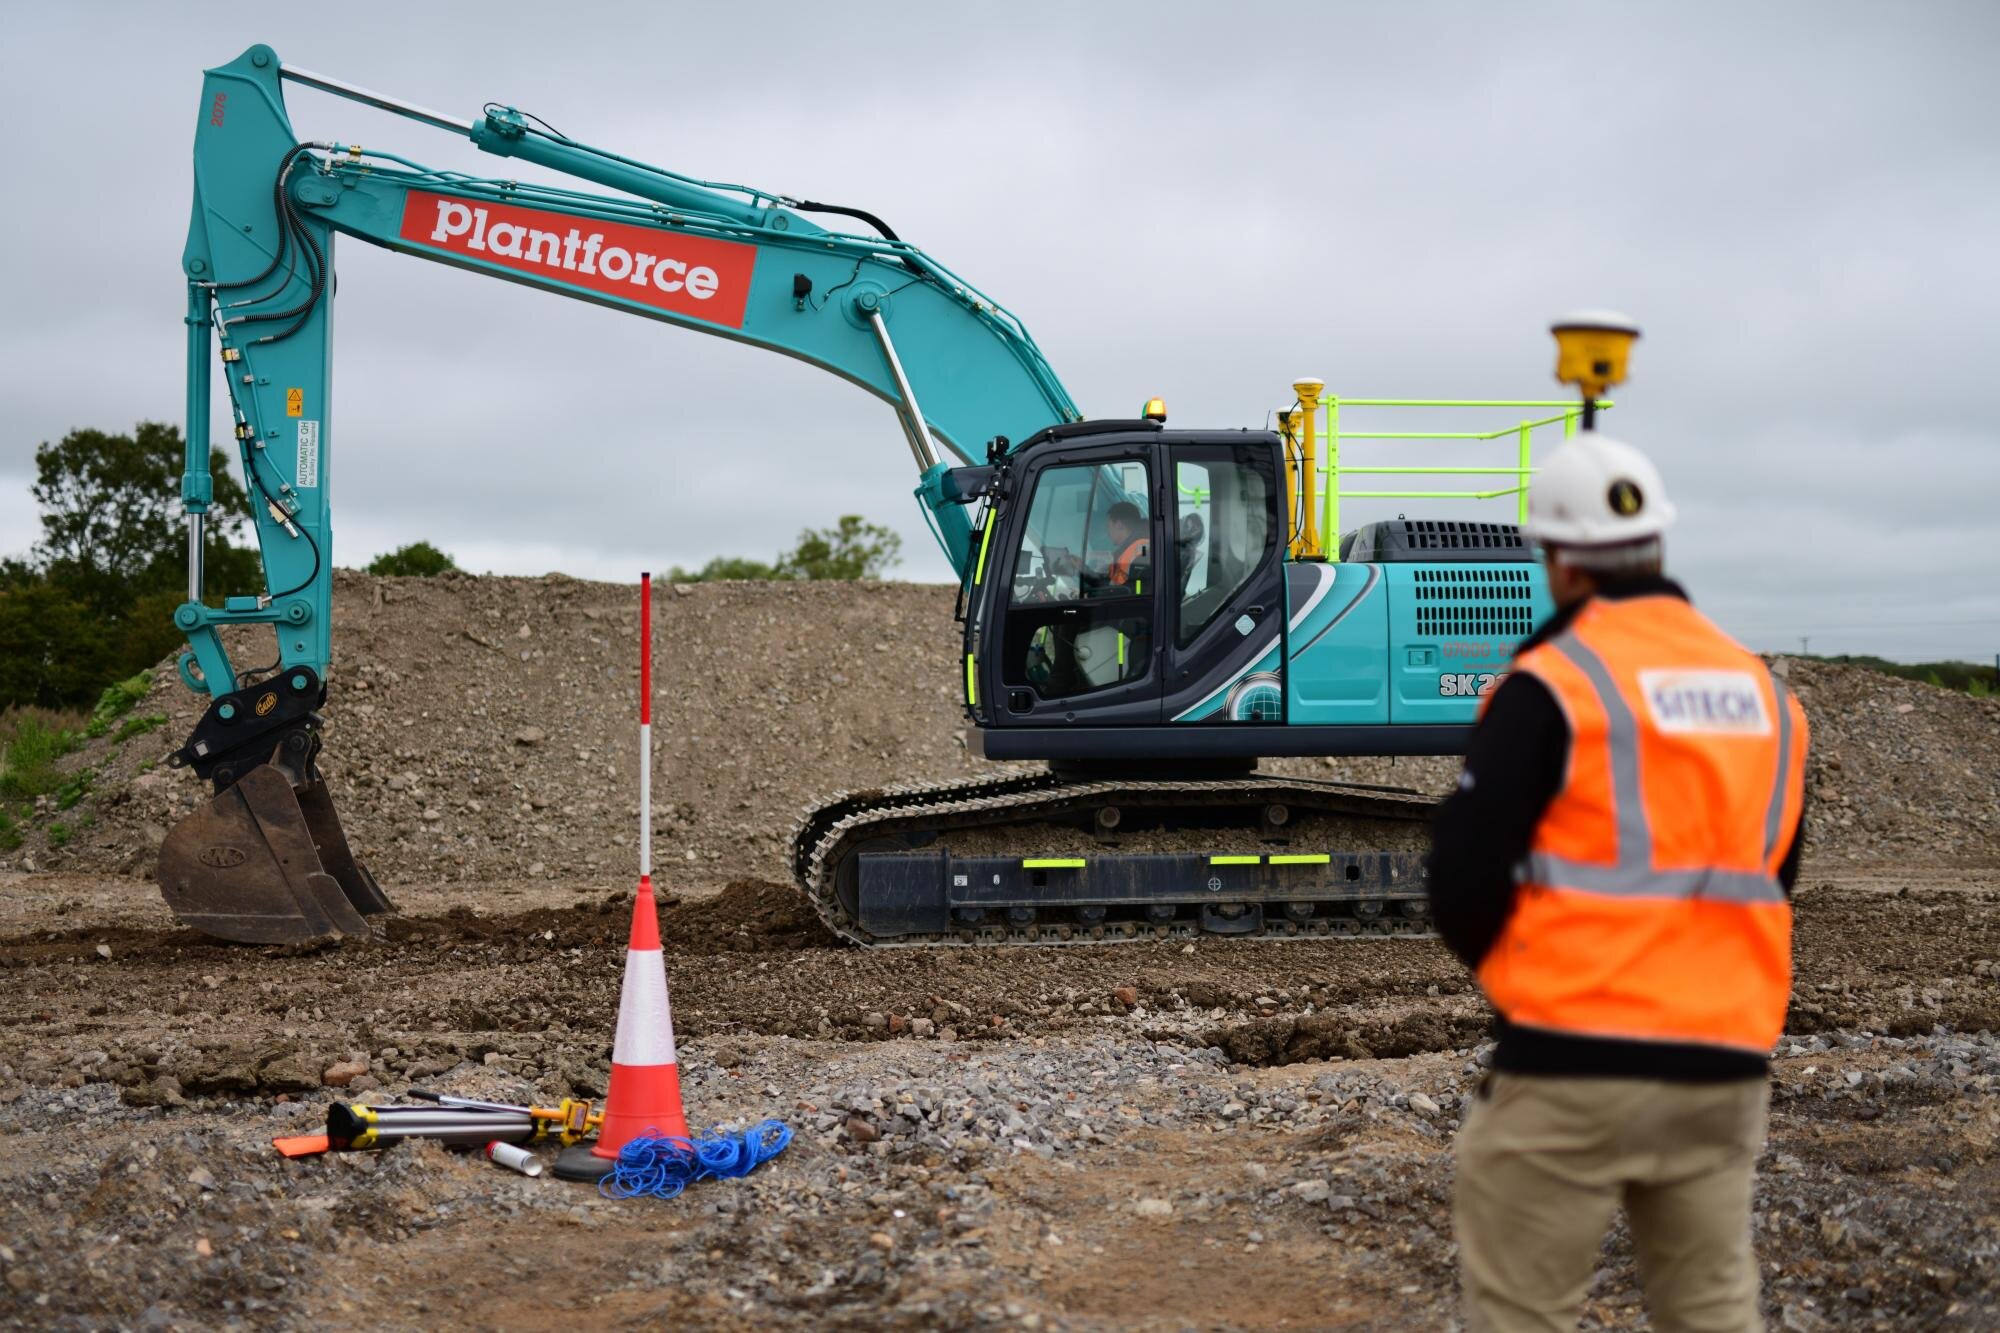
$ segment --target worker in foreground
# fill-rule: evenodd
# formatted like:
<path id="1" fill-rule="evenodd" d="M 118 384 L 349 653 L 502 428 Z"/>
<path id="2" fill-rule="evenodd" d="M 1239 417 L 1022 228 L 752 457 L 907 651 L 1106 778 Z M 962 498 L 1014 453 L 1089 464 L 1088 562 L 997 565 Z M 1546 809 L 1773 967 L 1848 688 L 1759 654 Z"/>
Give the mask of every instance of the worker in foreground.
<path id="1" fill-rule="evenodd" d="M 1587 430 L 1552 456 L 1530 492 L 1528 534 L 1540 547 L 1557 613 L 1521 646 L 1477 727 L 1457 789 L 1437 814 L 1429 875 L 1439 934 L 1473 971 L 1500 1018 L 1491 1072 L 1471 1101 L 1458 1140 L 1454 1215 L 1468 1324 L 1474 1331 L 1575 1328 L 1603 1237 L 1621 1203 L 1626 1210 L 1653 1323 L 1662 1330 L 1748 1330 L 1762 1327 L 1749 1219 L 1754 1166 L 1766 1129 L 1769 1055 L 1783 1028 L 1791 977 L 1789 897 L 1799 860 L 1807 729 L 1803 711 L 1763 663 L 1698 612 L 1662 570 L 1662 536 L 1675 515 L 1658 471 L 1638 449 Z"/>

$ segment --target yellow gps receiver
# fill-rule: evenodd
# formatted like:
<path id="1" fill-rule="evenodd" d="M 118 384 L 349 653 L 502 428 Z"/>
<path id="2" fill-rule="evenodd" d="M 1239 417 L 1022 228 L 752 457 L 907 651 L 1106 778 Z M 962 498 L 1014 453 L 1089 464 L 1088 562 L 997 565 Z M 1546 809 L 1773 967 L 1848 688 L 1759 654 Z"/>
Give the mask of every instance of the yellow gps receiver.
<path id="1" fill-rule="evenodd" d="M 1558 343 L 1557 380 L 1578 386 L 1587 403 L 1593 402 L 1609 388 L 1625 380 L 1630 347 L 1640 334 L 1637 324 L 1628 317 L 1608 310 L 1585 310 L 1560 318 L 1550 328 Z"/>

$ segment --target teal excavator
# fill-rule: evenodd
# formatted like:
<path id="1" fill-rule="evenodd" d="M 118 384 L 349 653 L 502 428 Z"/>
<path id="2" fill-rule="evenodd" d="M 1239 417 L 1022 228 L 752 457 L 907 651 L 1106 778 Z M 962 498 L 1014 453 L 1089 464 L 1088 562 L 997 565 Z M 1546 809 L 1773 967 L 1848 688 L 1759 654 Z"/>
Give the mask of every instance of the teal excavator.
<path id="1" fill-rule="evenodd" d="M 351 850 L 318 767 L 333 662 L 331 480 L 341 437 L 331 401 L 335 247 L 346 238 L 790 355 L 839 375 L 891 405 L 916 465 L 916 500 L 957 573 L 969 744 L 987 759 L 1044 761 L 994 777 L 843 792 L 805 812 L 791 845 L 796 880 L 832 931 L 869 945 L 1423 933 L 1422 823 L 1431 801 L 1404 791 L 1256 772 L 1264 757 L 1460 754 L 1478 705 L 1518 639 L 1551 609 L 1540 572 L 1515 525 L 1436 520 L 1368 523 L 1326 547 L 1314 525 L 1313 463 L 1294 430 L 1168 429 L 1156 400 L 1136 419 L 1085 420 L 1019 320 L 865 210 L 694 179 L 571 139 L 529 113 L 492 103 L 471 121 L 426 110 L 290 65 L 261 44 L 206 74 L 196 123 L 193 210 L 186 249 L 188 598 L 174 614 L 189 643 L 179 674 L 209 705 L 174 760 L 213 786 L 214 798 L 168 833 L 158 861 L 162 893 L 180 921 L 223 939 L 268 943 L 365 934 L 391 902 Z M 283 97 L 287 82 L 378 108 L 596 190 L 431 168 L 397 152 L 295 137 Z M 210 384 L 219 356 L 262 555 L 264 587 L 210 602 L 201 564 L 209 479 Z M 246 671 L 225 650 L 223 632 L 269 626 L 276 660 Z"/>

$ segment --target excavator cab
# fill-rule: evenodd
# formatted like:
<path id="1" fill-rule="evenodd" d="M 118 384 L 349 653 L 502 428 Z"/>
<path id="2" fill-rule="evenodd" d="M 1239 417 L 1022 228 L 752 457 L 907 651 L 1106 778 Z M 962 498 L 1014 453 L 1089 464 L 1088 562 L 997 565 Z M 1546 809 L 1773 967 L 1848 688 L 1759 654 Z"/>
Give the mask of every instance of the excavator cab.
<path id="1" fill-rule="evenodd" d="M 1009 456 L 987 485 L 988 508 L 978 540 L 986 555 L 975 564 L 966 629 L 968 700 L 977 718 L 992 731 L 1092 730 L 1094 754 L 1146 758 L 1158 727 L 1199 705 L 1215 681 L 1263 654 L 1283 615 L 1282 460 L 1277 436 L 1263 432 L 1165 431 L 1156 420 L 1080 423 L 1046 430 Z"/>
<path id="2" fill-rule="evenodd" d="M 1079 423 L 1044 430 L 1000 461 L 985 484 L 986 509 L 969 586 L 965 642 L 966 698 L 976 751 L 990 759 L 1044 759 L 1065 770 L 1124 771 L 1163 763 L 1184 770 L 1253 767 L 1261 757 L 1291 756 L 1463 754 L 1480 699 L 1501 680 L 1512 646 L 1552 609 L 1532 551 L 1511 523 L 1405 519 L 1365 524 L 1342 537 L 1335 551 L 1301 554 L 1298 524 L 1291 521 L 1285 440 L 1270 432 L 1168 430 L 1154 420 Z M 1143 517 L 1144 547 L 1121 549 L 1111 517 L 1120 512 Z"/>

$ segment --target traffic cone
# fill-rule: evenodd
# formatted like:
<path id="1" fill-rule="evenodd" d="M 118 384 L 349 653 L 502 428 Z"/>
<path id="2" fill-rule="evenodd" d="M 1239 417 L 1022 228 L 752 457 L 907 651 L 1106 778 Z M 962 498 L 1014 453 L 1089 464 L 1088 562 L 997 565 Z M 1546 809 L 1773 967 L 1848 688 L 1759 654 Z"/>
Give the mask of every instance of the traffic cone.
<path id="1" fill-rule="evenodd" d="M 562 1179 L 596 1181 L 609 1174 L 622 1147 L 633 1138 L 650 1134 L 689 1138 L 680 1090 L 668 992 L 651 879 L 651 589 L 649 573 L 642 573 L 640 615 L 639 877 L 630 933 L 605 1109 L 595 1144 L 575 1144 L 558 1156 L 553 1172 Z"/>
<path id="2" fill-rule="evenodd" d="M 621 1148 L 632 1139 L 645 1134 L 689 1138 L 680 1089 L 668 990 L 658 929 L 657 907 L 649 875 L 641 875 L 636 894 L 615 1037 L 610 1078 L 601 1125 L 595 1143 L 577 1144 L 560 1154 L 553 1169 L 560 1179 L 595 1181 L 609 1173 Z"/>

